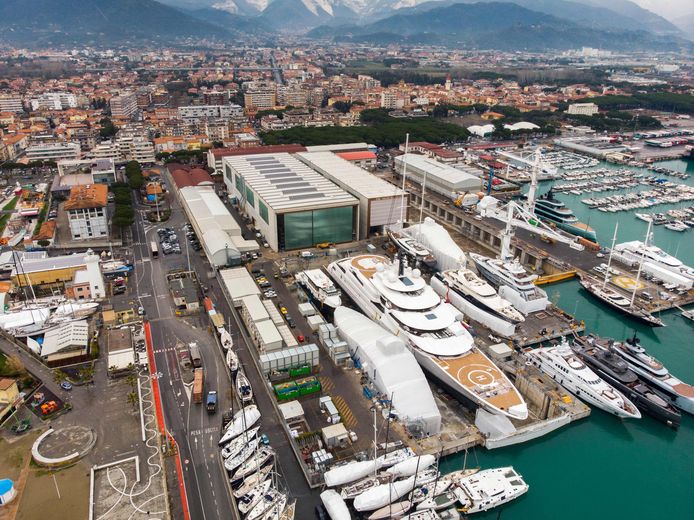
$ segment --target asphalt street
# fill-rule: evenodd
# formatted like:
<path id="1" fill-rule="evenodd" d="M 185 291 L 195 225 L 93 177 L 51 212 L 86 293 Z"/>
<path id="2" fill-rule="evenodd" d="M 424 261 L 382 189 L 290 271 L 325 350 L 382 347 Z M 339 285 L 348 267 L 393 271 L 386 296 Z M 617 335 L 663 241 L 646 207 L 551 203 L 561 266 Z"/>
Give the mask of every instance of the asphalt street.
<path id="1" fill-rule="evenodd" d="M 156 226 L 151 224 L 145 218 L 145 209 L 139 205 L 133 233 L 132 253 L 135 265 L 134 275 L 137 298 L 144 308 L 151 327 L 153 348 L 160 386 L 166 428 L 176 441 L 180 450 L 186 491 L 191 518 L 204 520 L 225 519 L 232 517 L 232 506 L 226 472 L 221 464 L 217 442 L 221 426 L 221 411 L 230 408 L 230 377 L 220 350 L 207 328 L 206 316 L 176 317 L 166 281 L 166 275 L 169 269 L 186 266 L 185 234 L 181 230 L 185 220 L 181 211 L 173 210 L 171 220 Z M 181 376 L 176 346 L 185 345 L 195 340 L 200 347 L 205 373 L 205 390 L 217 390 L 219 395 L 218 414 L 208 414 L 204 405 L 191 402 L 192 384 L 186 385 Z M 179 236 L 183 253 L 151 259 L 149 245 L 151 241 L 158 241 L 156 230 L 161 227 L 173 227 Z M 200 260 L 195 252 L 190 250 L 192 260 Z M 200 275 L 203 269 L 195 269 Z"/>

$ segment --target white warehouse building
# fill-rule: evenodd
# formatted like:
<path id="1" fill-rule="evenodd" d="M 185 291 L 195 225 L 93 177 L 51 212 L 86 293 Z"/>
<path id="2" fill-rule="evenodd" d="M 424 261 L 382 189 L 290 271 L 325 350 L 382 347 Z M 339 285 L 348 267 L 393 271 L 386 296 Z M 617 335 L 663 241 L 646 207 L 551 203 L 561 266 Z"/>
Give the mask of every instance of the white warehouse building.
<path id="1" fill-rule="evenodd" d="M 224 180 L 231 196 L 236 198 L 240 207 L 254 222 L 273 250 L 279 251 L 306 248 L 325 242 L 342 243 L 357 240 L 359 226 L 358 200 L 338 186 L 288 153 L 234 156 L 223 158 Z"/>
<path id="2" fill-rule="evenodd" d="M 296 157 L 352 195 L 359 200 L 359 239 L 367 238 L 371 233 L 383 231 L 384 226 L 395 224 L 402 216 L 402 209 L 407 199 L 403 197 L 404 192 L 399 188 L 378 177 L 331 152 L 321 151 L 313 152 L 296 153 Z"/>
<path id="3" fill-rule="evenodd" d="M 426 189 L 430 190 L 450 199 L 456 199 L 459 193 L 466 192 L 479 192 L 482 188 L 482 178 L 476 175 L 426 157 L 421 155 L 409 153 L 395 158 L 395 170 L 402 176 L 405 164 L 407 165 L 406 174 L 407 180 L 412 180 L 422 185 L 426 176 Z"/>
<path id="4" fill-rule="evenodd" d="M 188 186 L 179 190 L 180 196 L 184 210 L 198 237 L 205 253 L 212 266 L 216 267 L 239 264 L 241 260 L 241 254 L 259 249 L 258 244 L 255 240 L 245 240 L 242 235 L 241 228 L 211 186 Z"/>

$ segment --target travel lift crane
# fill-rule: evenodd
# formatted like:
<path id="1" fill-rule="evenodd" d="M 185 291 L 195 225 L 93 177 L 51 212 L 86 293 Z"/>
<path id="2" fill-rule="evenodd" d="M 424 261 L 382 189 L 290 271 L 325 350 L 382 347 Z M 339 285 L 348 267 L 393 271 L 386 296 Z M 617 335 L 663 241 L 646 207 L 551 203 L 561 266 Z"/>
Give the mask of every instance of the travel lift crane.
<path id="1" fill-rule="evenodd" d="M 527 197 L 525 208 L 514 201 L 509 201 L 504 209 L 494 205 L 481 210 L 481 217 L 491 217 L 507 224 L 502 234 L 500 258 L 505 261 L 513 260 L 513 256 L 511 252 L 511 240 L 514 234 L 514 228 L 519 227 L 532 232 L 540 232 L 557 242 L 567 244 L 573 249 L 581 251 L 585 249 L 583 245 L 577 242 L 578 237 L 570 237 L 563 234 L 543 223 L 534 213 L 536 195 L 538 183 L 537 178 L 541 160 L 541 149 L 539 148 L 534 152 L 535 157 L 531 177 L 531 182 Z"/>

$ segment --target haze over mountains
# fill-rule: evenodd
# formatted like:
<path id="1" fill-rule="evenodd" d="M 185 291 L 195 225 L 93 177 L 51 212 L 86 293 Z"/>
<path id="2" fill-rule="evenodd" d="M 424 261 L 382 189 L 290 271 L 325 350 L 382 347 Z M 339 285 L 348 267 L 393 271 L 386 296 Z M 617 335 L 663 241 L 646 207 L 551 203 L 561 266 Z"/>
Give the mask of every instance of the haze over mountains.
<path id="1" fill-rule="evenodd" d="M 504 3 L 488 0 L 160 0 L 0 0 L 0 40 L 24 45 L 85 44 L 119 44 L 143 41 L 172 41 L 204 39 L 233 40 L 249 35 L 270 40 L 285 34 L 307 34 L 311 37 L 344 41 L 382 43 L 397 42 L 479 48 L 546 50 L 589 46 L 623 50 L 673 50 L 688 45 L 685 32 L 666 19 L 642 8 L 628 0 L 508 0 Z"/>

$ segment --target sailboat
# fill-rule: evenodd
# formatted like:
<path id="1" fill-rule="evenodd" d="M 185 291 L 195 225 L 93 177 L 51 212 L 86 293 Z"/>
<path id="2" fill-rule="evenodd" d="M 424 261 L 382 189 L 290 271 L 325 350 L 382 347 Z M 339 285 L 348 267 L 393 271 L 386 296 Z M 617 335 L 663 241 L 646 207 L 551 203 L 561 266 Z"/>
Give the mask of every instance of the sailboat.
<path id="1" fill-rule="evenodd" d="M 648 325 L 653 326 L 664 326 L 664 322 L 643 308 L 635 304 L 635 296 L 638 286 L 643 263 L 643 255 L 640 262 L 632 295 L 631 300 L 614 289 L 607 287 L 610 272 L 610 268 L 616 241 L 618 229 L 618 222 L 616 225 L 604 278 L 602 283 L 590 276 L 582 274 L 580 283 L 583 288 L 592 295 L 619 312 Z M 650 233 L 651 225 L 649 223 L 648 233 Z"/>
<path id="2" fill-rule="evenodd" d="M 252 388 L 250 382 L 243 372 L 241 371 L 237 373 L 236 384 L 238 395 L 242 402 L 245 403 L 252 401 L 253 397 L 253 393 Z"/>

